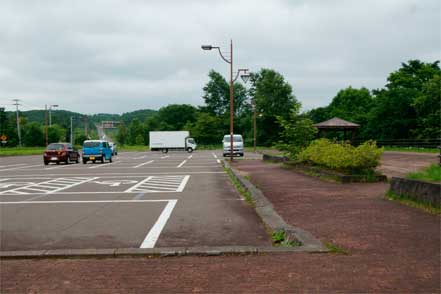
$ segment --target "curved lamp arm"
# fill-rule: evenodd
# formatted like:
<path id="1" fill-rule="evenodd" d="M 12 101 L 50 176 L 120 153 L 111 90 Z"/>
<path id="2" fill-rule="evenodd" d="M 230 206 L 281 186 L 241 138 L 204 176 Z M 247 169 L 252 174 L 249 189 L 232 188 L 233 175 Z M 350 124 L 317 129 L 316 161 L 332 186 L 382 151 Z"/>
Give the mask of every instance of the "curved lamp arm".
<path id="1" fill-rule="evenodd" d="M 245 74 L 241 76 L 244 76 L 249 77 L 249 69 L 238 69 L 237 73 L 234 79 L 233 78 L 233 82 L 235 82 L 239 76 L 242 71 Z M 248 79 L 245 80 L 244 78 L 244 82 L 246 83 Z"/>

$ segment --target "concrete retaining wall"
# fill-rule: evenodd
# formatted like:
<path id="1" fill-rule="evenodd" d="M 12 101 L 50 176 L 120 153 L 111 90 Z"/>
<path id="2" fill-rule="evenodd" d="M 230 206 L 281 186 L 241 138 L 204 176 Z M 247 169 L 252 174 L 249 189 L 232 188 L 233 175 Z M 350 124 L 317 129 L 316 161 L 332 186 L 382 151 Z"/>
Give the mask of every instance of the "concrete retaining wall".
<path id="1" fill-rule="evenodd" d="M 397 177 L 393 177 L 391 181 L 390 191 L 398 195 L 406 196 L 415 200 L 430 204 L 436 207 L 440 207 L 441 193 L 441 184 L 432 183 L 416 180 L 401 178 Z"/>

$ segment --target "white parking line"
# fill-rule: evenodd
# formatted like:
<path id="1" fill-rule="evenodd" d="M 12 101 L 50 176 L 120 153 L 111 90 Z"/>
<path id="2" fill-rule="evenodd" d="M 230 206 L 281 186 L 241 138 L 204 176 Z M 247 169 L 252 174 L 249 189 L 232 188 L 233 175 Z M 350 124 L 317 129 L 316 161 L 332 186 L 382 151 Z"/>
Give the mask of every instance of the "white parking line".
<path id="1" fill-rule="evenodd" d="M 123 193 L 140 192 L 150 193 L 163 192 L 182 192 L 186 185 L 190 176 L 188 175 L 184 176 L 180 175 L 181 176 L 150 176 L 139 182 L 125 191 Z"/>
<path id="2" fill-rule="evenodd" d="M 171 156 L 166 155 L 168 156 L 164 156 L 160 158 L 162 159 L 169 158 Z"/>
<path id="3" fill-rule="evenodd" d="M 183 160 L 177 167 L 177 168 L 181 168 L 187 161 L 187 159 Z"/>
<path id="4" fill-rule="evenodd" d="M 92 166 L 87 168 L 91 169 L 94 169 L 102 167 L 108 166 L 108 164 L 104 164 L 102 163 L 100 164 L 95 164 Z"/>
<path id="5" fill-rule="evenodd" d="M 88 182 L 99 178 L 100 177 L 87 178 L 79 177 L 74 178 L 60 178 L 38 183 L 3 191 L 0 192 L 0 195 L 5 194 L 36 194 L 35 191 L 40 192 L 44 194 L 51 194 Z"/>
<path id="6" fill-rule="evenodd" d="M 45 168 L 44 170 L 50 170 L 55 169 L 64 168 L 72 166 L 72 167 L 75 165 L 71 164 L 73 165 L 69 164 L 66 164 L 62 165 L 58 165 L 54 167 Z"/>
<path id="7" fill-rule="evenodd" d="M 182 192 L 186 185 L 190 177 L 188 174 L 187 176 L 185 176 L 183 180 L 177 190 L 177 192 Z"/>
<path id="8" fill-rule="evenodd" d="M 218 158 L 216 154 L 214 153 L 211 154 L 215 157 L 214 158 L 218 159 L 216 158 Z"/>
<path id="9" fill-rule="evenodd" d="M 188 159 L 191 159 L 193 155 L 189 155 Z"/>
<path id="10" fill-rule="evenodd" d="M 41 166 L 41 164 L 37 165 L 33 165 L 27 166 L 29 165 L 23 166 L 12 168 L 4 169 L 0 169 L 0 171 L 6 171 L 15 170 L 27 168 L 39 166 Z"/>
<path id="11" fill-rule="evenodd" d="M 218 159 L 217 158 L 217 163 L 220 164 L 222 162 Z"/>
<path id="12" fill-rule="evenodd" d="M 20 164 L 16 164 L 8 165 L 4 165 L 0 166 L 0 168 L 11 167 L 16 166 L 25 165 L 27 164 L 22 164 L 24 163 Z"/>
<path id="13" fill-rule="evenodd" d="M 178 201 L 174 199 L 154 199 L 152 200 L 72 200 L 50 201 L 14 201 L 0 202 L 0 205 L 9 205 L 34 204 L 67 204 L 88 203 L 126 203 L 147 202 L 161 202 Z"/>
<path id="14" fill-rule="evenodd" d="M 133 167 L 134 168 L 139 168 L 140 167 L 151 163 L 155 161 L 154 160 L 150 160 L 150 161 L 143 163 Z"/>
<path id="15" fill-rule="evenodd" d="M 169 200 L 166 206 L 162 212 L 158 219 L 145 238 L 140 247 L 141 248 L 154 248 L 155 245 L 172 212 L 177 202 L 177 200 Z"/>
<path id="16" fill-rule="evenodd" d="M 2 181 L 5 181 L 9 179 L 7 178 L 3 179 L 0 179 L 0 183 Z"/>

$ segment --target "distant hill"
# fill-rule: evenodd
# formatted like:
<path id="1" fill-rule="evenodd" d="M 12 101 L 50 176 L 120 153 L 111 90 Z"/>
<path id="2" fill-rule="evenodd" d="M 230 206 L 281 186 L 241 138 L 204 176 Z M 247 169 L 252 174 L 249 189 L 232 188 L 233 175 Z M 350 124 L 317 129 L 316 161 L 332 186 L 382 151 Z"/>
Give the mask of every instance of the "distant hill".
<path id="1" fill-rule="evenodd" d="M 88 115 L 87 116 L 88 125 L 93 128 L 95 123 L 99 123 L 102 121 L 124 121 L 125 124 L 129 124 L 132 120 L 136 118 L 143 122 L 148 118 L 154 115 L 157 111 L 149 109 L 145 109 L 141 110 L 137 110 L 132 112 L 123 113 L 122 115 L 116 114 L 110 114 L 102 113 L 98 114 Z M 76 126 L 84 125 L 85 121 L 85 115 L 80 113 L 63 110 L 52 110 L 51 114 L 52 118 L 52 124 L 58 124 L 64 127 L 68 128 L 70 124 L 70 117 L 72 116 L 76 118 Z M 45 110 L 31 110 L 29 111 L 20 111 L 20 115 L 24 117 L 27 122 L 37 122 L 43 124 L 45 123 Z M 15 112 L 9 110 L 7 113 L 8 116 L 15 115 Z"/>

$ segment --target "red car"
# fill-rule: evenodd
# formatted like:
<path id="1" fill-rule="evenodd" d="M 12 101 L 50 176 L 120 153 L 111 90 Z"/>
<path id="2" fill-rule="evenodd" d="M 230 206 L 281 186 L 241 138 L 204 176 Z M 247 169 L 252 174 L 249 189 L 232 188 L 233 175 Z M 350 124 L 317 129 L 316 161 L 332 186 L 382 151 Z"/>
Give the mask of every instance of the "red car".
<path id="1" fill-rule="evenodd" d="M 72 145 L 68 143 L 53 143 L 48 145 L 44 153 L 43 160 L 44 158 L 44 164 L 47 165 L 51 162 L 55 162 L 57 165 L 61 162 L 65 162 L 67 164 L 71 162 L 79 163 L 80 157 L 78 151 L 74 149 Z"/>

